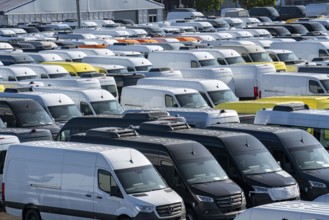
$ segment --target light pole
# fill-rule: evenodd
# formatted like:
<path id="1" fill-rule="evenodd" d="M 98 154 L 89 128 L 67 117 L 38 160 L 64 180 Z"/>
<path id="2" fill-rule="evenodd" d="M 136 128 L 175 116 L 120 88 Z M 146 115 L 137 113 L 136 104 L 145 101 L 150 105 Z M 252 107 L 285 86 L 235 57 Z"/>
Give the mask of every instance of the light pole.
<path id="1" fill-rule="evenodd" d="M 80 0 L 76 0 L 76 4 L 77 14 L 77 21 L 78 23 L 77 28 L 81 28 L 81 20 L 80 5 Z"/>

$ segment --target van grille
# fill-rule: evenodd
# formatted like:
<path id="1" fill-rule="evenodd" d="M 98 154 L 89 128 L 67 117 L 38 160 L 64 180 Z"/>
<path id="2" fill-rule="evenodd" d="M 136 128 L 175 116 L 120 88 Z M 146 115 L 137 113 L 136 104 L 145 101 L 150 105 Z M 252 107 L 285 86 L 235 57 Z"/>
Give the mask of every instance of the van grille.
<path id="1" fill-rule="evenodd" d="M 161 206 L 157 206 L 156 209 L 157 212 L 160 217 L 168 217 L 177 215 L 181 213 L 182 211 L 182 204 L 180 203 L 175 203 L 173 204 L 165 205 Z"/>
<path id="2" fill-rule="evenodd" d="M 228 213 L 233 211 L 237 211 L 241 209 L 242 204 L 243 200 L 241 192 L 240 194 L 237 194 L 225 197 L 220 197 L 215 199 L 215 201 L 217 205 L 222 213 Z"/>

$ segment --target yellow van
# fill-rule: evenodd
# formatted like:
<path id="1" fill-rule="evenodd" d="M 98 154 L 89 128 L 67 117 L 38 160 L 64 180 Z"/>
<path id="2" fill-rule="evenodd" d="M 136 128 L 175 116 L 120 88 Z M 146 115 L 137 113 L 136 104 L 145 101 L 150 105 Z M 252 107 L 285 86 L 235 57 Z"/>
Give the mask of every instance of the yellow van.
<path id="1" fill-rule="evenodd" d="M 91 65 L 87 63 L 73 62 L 42 62 L 42 64 L 55 65 L 59 65 L 66 69 L 70 74 L 72 76 L 80 76 L 85 73 L 94 73 L 98 71 Z"/>
<path id="2" fill-rule="evenodd" d="M 256 114 L 256 112 L 262 109 L 267 108 L 272 108 L 276 105 L 290 103 L 301 103 L 303 102 L 293 101 L 287 101 L 289 102 L 281 101 L 273 101 L 271 100 L 267 101 L 263 101 L 254 100 L 250 101 L 246 101 L 230 102 L 222 103 L 217 105 L 214 109 L 227 109 L 236 110 L 238 114 Z"/>
<path id="3" fill-rule="evenodd" d="M 329 96 L 273 96 L 275 97 L 271 97 L 261 98 L 256 101 L 265 102 L 273 101 L 276 102 L 282 102 L 299 101 L 303 102 L 308 105 L 311 109 L 329 109 Z"/>

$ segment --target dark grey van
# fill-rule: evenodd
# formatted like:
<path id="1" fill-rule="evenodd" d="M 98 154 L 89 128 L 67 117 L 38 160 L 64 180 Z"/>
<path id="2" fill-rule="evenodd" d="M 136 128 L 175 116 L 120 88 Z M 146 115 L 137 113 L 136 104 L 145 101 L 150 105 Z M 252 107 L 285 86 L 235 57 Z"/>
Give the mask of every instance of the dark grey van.
<path id="1" fill-rule="evenodd" d="M 312 135 L 305 131 L 298 129 L 269 126 L 248 124 L 223 124 L 219 125 L 214 125 L 207 128 L 224 131 L 231 131 L 248 133 L 254 136 L 262 142 L 268 149 L 276 160 L 280 162 L 281 166 L 296 179 L 299 185 L 302 199 L 307 200 L 312 200 L 321 195 L 329 193 L 329 154 L 325 149 Z"/>
<path id="2" fill-rule="evenodd" d="M 9 128 L 20 128 L 41 129 L 45 129 L 50 130 L 54 138 L 58 133 L 61 128 L 57 125 L 55 123 L 40 104 L 34 100 L 30 99 L 6 98 L 0 98 L 0 117 L 5 124 Z"/>
<path id="3" fill-rule="evenodd" d="M 264 16 L 268 17 L 273 21 L 278 21 L 280 16 L 277 10 L 273 7 L 254 7 L 250 9 L 249 10 L 249 14 L 251 17 Z"/>
<path id="4" fill-rule="evenodd" d="M 158 170 L 170 187 L 178 193 L 183 199 L 185 203 L 187 216 L 188 220 L 232 219 L 238 214 L 244 210 L 246 206 L 245 196 L 242 190 L 236 183 L 231 180 L 209 151 L 199 143 L 194 141 L 169 138 L 140 135 L 133 129 L 124 129 L 112 127 L 90 129 L 86 134 L 79 134 L 71 136 L 70 141 L 77 142 L 112 145 L 127 147 L 136 149 L 143 153 L 152 163 Z"/>
<path id="5" fill-rule="evenodd" d="M 0 60 L 3 64 L 3 65 L 7 66 L 15 64 L 21 64 L 36 63 L 34 59 L 30 56 L 26 54 L 22 53 L 0 53 Z"/>
<path id="6" fill-rule="evenodd" d="M 138 133 L 147 135 L 185 139 L 197 141 L 205 146 L 213 155 L 221 165 L 232 180 L 240 185 L 246 195 L 247 203 L 249 207 L 277 201 L 292 200 L 299 199 L 299 188 L 297 182 L 292 176 L 282 169 L 264 145 L 260 141 L 250 134 L 234 132 L 217 131 L 208 129 L 203 129 L 191 128 L 186 124 L 179 122 L 154 121 L 152 122 L 143 122 L 137 130 Z"/>

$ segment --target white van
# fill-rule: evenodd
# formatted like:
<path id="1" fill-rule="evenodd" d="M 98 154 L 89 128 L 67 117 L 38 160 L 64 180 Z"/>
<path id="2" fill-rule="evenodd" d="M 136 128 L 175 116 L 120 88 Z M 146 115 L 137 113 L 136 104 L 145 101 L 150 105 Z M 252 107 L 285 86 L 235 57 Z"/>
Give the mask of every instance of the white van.
<path id="1" fill-rule="evenodd" d="M 34 64 L 15 64 L 10 67 L 26 67 L 31 69 L 37 74 L 39 78 L 54 78 L 71 77 L 71 76 L 67 70 L 61 66 L 57 65 L 52 65 Z"/>
<path id="2" fill-rule="evenodd" d="M 142 53 L 145 58 L 148 58 L 148 55 L 153 52 L 157 51 L 161 51 L 165 50 L 160 46 L 156 45 L 127 45 L 116 44 L 108 46 L 108 49 L 118 51 L 134 51 Z"/>
<path id="3" fill-rule="evenodd" d="M 194 10 L 196 9 L 188 8 L 176 8 L 175 10 L 168 12 L 167 16 L 167 20 L 170 21 L 170 20 L 185 19 L 189 19 L 202 18 L 205 16 L 200 12 Z"/>
<path id="4" fill-rule="evenodd" d="M 113 56 L 87 56 L 82 59 L 82 62 L 96 64 L 94 63 L 104 64 L 121 65 L 126 67 L 129 73 L 130 72 L 143 71 L 147 71 L 151 69 L 152 68 L 152 64 L 148 59 L 141 57 L 133 57 Z"/>
<path id="5" fill-rule="evenodd" d="M 147 78 L 143 78 L 138 80 L 137 85 L 154 85 L 174 87 L 181 88 L 188 88 L 197 90 L 207 102 L 209 106 L 213 108 L 221 103 L 226 102 L 238 101 L 238 99 L 232 91 L 226 84 L 219 80 L 203 79 L 187 79 L 156 77 L 151 77 Z"/>
<path id="6" fill-rule="evenodd" d="M 63 87 L 33 87 L 33 91 L 49 93 L 62 93 L 70 97 L 76 105 L 83 115 L 99 115 L 106 114 L 104 115 L 115 114 L 122 114 L 123 109 L 116 98 L 112 94 L 106 90 L 102 89 L 88 89 Z"/>
<path id="7" fill-rule="evenodd" d="M 235 91 L 235 82 L 232 71 L 230 68 L 224 67 L 208 67 L 204 68 L 192 68 L 180 69 L 182 77 L 185 78 L 193 78 L 208 79 L 212 79 L 219 80 L 223 82 L 233 91 Z"/>
<path id="8" fill-rule="evenodd" d="M 305 95 L 329 95 L 329 79 L 328 75 L 319 73 L 313 73 L 289 72 L 284 73 L 272 73 L 260 74 L 258 78 L 258 89 L 259 97 L 280 96 L 285 96 L 298 95 L 296 96 Z"/>
<path id="9" fill-rule="evenodd" d="M 5 160 L 6 155 L 8 147 L 12 144 L 16 144 L 20 143 L 20 142 L 17 136 L 11 135 L 0 135 L 0 171 L 0 181 L 2 184 L 3 178 L 3 171 Z M 0 189 L 0 197 L 2 194 L 2 189 Z M 1 199 L 0 201 L 0 208 L 1 206 Z"/>
<path id="10" fill-rule="evenodd" d="M 317 16 L 329 16 L 329 3 L 319 3 L 315 4 L 309 4 L 305 5 L 306 15 L 306 17 Z"/>
<path id="11" fill-rule="evenodd" d="M 123 147 L 90 144 L 40 141 L 11 145 L 8 150 L 4 170 L 4 178 L 2 186 L 4 193 L 2 197 L 6 212 L 11 215 L 28 219 L 49 219 L 53 220 L 64 219 L 166 219 L 174 219 L 185 220 L 185 209 L 181 197 L 167 185 L 146 157 L 137 150 Z"/>
<path id="12" fill-rule="evenodd" d="M 21 92 L 17 93 L 9 92 L 1 92 L 0 95 L 1 98 L 17 98 L 32 99 L 36 101 L 44 108 L 51 118 L 56 122 L 62 125 L 69 120 L 74 117 L 83 116 L 71 98 L 64 94 L 60 93 L 55 93 Z"/>
<path id="13" fill-rule="evenodd" d="M 71 48 L 70 51 L 79 51 L 85 53 L 87 55 L 95 55 L 110 56 L 114 56 L 115 54 L 110 50 L 106 48 Z"/>
<path id="14" fill-rule="evenodd" d="M 121 104 L 125 109 L 158 108 L 174 107 L 187 108 L 210 108 L 207 103 L 197 90 L 185 88 L 178 88 L 161 86 L 145 85 L 137 85 L 133 86 L 127 86 L 122 88 L 121 97 Z"/>
<path id="15" fill-rule="evenodd" d="M 72 77 L 70 78 L 66 78 L 46 79 L 37 79 L 33 80 L 33 83 L 41 83 L 45 86 L 49 87 L 50 86 L 72 87 L 74 87 L 88 89 L 101 89 L 101 85 L 98 79 L 90 78 L 82 78 Z M 26 81 L 21 81 L 24 82 L 31 82 L 31 80 L 24 80 Z"/>
<path id="16" fill-rule="evenodd" d="M 32 69 L 24 67 L 20 67 L 4 66 L 0 66 L 0 74 L 1 78 L 5 81 L 15 81 L 28 80 L 26 79 L 33 80 L 38 78 L 37 74 L 32 70 Z"/>
<path id="17" fill-rule="evenodd" d="M 54 53 L 58 55 L 64 60 L 66 61 L 81 62 L 82 58 L 86 56 L 88 56 L 84 53 L 79 51 L 75 51 L 60 49 L 62 50 L 43 50 L 38 52 L 41 53 L 46 53 L 44 54 L 50 53 Z"/>
<path id="18" fill-rule="evenodd" d="M 245 61 L 239 53 L 232 49 L 225 49 L 207 48 L 202 48 L 198 49 L 195 49 L 196 51 L 207 52 L 214 56 L 217 61 L 219 65 L 228 65 L 245 63 Z"/>
<path id="19" fill-rule="evenodd" d="M 34 59 L 36 63 L 47 62 L 51 62 L 58 61 L 60 62 L 65 60 L 57 54 L 53 53 L 51 53 L 51 51 L 47 51 L 50 53 L 43 54 L 39 53 L 27 52 L 23 52 L 26 54 L 30 56 Z"/>
<path id="20" fill-rule="evenodd" d="M 272 43 L 270 47 L 272 49 L 282 49 L 289 50 L 295 53 L 296 55 L 299 59 L 303 59 L 307 61 L 312 61 L 313 58 L 329 56 L 329 42 L 321 41 L 314 41 L 308 40 L 306 41 L 286 42 L 272 42 Z"/>
<path id="21" fill-rule="evenodd" d="M 329 205 L 324 203 L 309 201 L 288 201 L 284 202 L 280 202 L 263 205 L 247 209 L 234 218 L 234 220 L 265 220 L 263 219 L 270 220 L 304 220 L 324 220 L 329 218 L 329 214 L 328 209 L 329 209 Z"/>
<path id="22" fill-rule="evenodd" d="M 159 52 L 154 52 L 150 53 L 148 58 L 149 60 L 153 65 L 153 67 L 158 68 L 167 67 L 180 69 L 181 68 L 196 68 L 210 66 L 219 66 L 215 58 L 211 54 L 207 52 L 191 51 L 163 51 Z"/>

